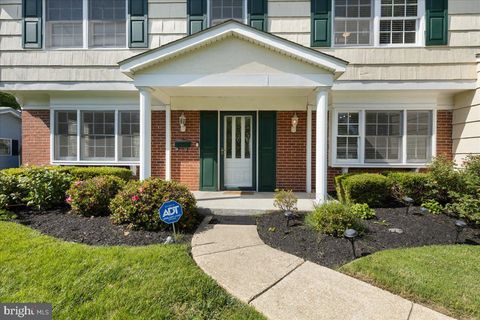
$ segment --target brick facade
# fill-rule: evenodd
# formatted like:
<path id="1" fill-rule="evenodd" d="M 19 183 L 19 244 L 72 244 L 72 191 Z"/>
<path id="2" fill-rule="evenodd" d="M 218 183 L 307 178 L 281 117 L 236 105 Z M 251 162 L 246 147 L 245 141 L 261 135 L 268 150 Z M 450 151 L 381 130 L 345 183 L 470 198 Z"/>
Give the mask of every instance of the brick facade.
<path id="1" fill-rule="evenodd" d="M 165 178 L 165 111 L 152 111 L 151 132 L 151 173 L 153 177 L 161 178 Z"/>
<path id="2" fill-rule="evenodd" d="M 294 191 L 305 191 L 306 181 L 306 112 L 296 112 L 299 121 L 295 134 L 291 132 L 291 118 L 294 116 L 295 112 L 277 112 L 277 140 L 276 152 L 277 156 L 276 163 L 277 168 L 276 177 L 276 184 L 278 188 L 292 189 Z"/>
<path id="3" fill-rule="evenodd" d="M 186 132 L 180 132 L 179 118 L 183 112 L 181 111 L 172 111 L 171 115 L 172 125 L 172 142 L 171 169 L 172 179 L 176 180 L 188 186 L 192 190 L 199 190 L 200 162 L 199 142 L 200 138 L 200 111 L 183 111 L 184 114 L 186 118 Z M 191 147 L 187 149 L 175 149 L 174 144 L 176 140 L 186 140 L 192 143 Z"/>
<path id="4" fill-rule="evenodd" d="M 50 164 L 50 110 L 24 110 L 22 113 L 22 165 L 46 165 Z"/>
<path id="5" fill-rule="evenodd" d="M 452 130 L 453 129 L 452 122 L 453 112 L 449 110 L 438 110 L 437 113 L 437 129 L 436 127 L 437 132 L 436 141 L 437 155 L 444 155 L 449 159 L 453 159 L 453 153 Z"/>
<path id="6" fill-rule="evenodd" d="M 291 132 L 291 119 L 295 113 L 279 111 L 277 115 L 277 169 L 276 176 L 278 188 L 287 188 L 299 192 L 305 191 L 306 185 L 306 112 L 296 112 L 299 119 L 296 133 Z M 191 190 L 199 190 L 200 165 L 199 156 L 200 124 L 200 111 L 184 111 L 187 121 L 187 129 L 185 133 L 180 132 L 179 117 L 183 111 L 172 111 L 172 178 L 187 185 Z M 22 132 L 23 145 L 22 152 L 23 165 L 50 165 L 50 110 L 25 110 L 22 114 L 23 125 Z M 152 111 L 152 140 L 151 153 L 152 176 L 165 178 L 165 111 Z M 448 110 L 439 110 L 437 114 L 437 153 L 452 158 L 452 112 Z M 312 116 L 312 189 L 315 190 L 315 111 Z M 328 167 L 328 191 L 334 191 L 334 177 L 341 173 L 341 168 Z M 369 168 L 350 168 L 348 172 L 379 172 L 389 170 L 401 170 L 403 169 Z M 192 146 L 188 149 L 174 149 L 174 140 L 187 140 L 192 142 Z"/>

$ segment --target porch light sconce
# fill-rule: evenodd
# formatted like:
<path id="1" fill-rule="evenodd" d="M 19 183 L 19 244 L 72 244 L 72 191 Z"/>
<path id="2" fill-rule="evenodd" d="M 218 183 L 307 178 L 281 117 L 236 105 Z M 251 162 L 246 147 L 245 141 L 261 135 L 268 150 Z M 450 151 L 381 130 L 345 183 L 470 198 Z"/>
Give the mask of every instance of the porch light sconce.
<path id="1" fill-rule="evenodd" d="M 186 132 L 186 118 L 183 112 L 179 118 L 180 130 L 180 132 Z"/>
<path id="2" fill-rule="evenodd" d="M 296 116 L 296 112 L 293 117 L 291 119 L 291 131 L 292 133 L 296 133 L 296 129 L 298 124 L 298 119 L 299 121 L 297 114 Z"/>

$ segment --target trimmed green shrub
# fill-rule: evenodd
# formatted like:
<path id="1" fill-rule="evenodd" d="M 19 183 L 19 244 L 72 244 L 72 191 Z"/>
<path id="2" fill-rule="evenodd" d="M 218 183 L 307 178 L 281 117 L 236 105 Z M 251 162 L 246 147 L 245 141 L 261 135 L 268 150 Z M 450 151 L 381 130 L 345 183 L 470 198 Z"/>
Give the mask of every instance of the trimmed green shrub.
<path id="1" fill-rule="evenodd" d="M 142 181 L 130 181 L 125 186 L 114 198 L 111 202 L 110 207 L 111 215 L 110 219 L 115 224 L 128 224 L 131 228 L 136 229 L 156 230 L 167 228 L 167 224 L 163 223 L 159 217 L 158 210 L 165 201 L 174 200 L 181 204 L 183 209 L 183 215 L 178 224 L 180 228 L 190 230 L 196 225 L 198 218 L 196 207 L 196 201 L 193 195 L 186 186 L 180 184 L 174 181 L 166 181 L 159 179 L 152 178 Z"/>
<path id="2" fill-rule="evenodd" d="M 326 234 L 339 237 L 343 236 L 344 231 L 349 228 L 353 228 L 359 231 L 364 229 L 363 225 L 359 221 L 352 212 L 348 206 L 339 202 L 334 201 L 332 202 L 328 202 L 318 206 L 310 213 L 305 218 L 305 223 L 315 230 Z"/>
<path id="3" fill-rule="evenodd" d="M 2 171 L 0 171 L 0 209 L 3 209 L 10 205 L 17 204 L 15 203 L 20 203 L 22 198 L 24 194 L 23 190 L 20 188 L 18 178 L 13 175 L 6 174 Z"/>
<path id="4" fill-rule="evenodd" d="M 421 204 L 422 207 L 428 209 L 430 213 L 437 215 L 440 214 L 444 212 L 444 208 L 440 203 L 435 200 L 427 200 Z"/>
<path id="5" fill-rule="evenodd" d="M 1 209 L 0 207 L 0 221 L 10 221 L 17 218 L 17 216 L 13 213 L 5 209 Z"/>
<path id="6" fill-rule="evenodd" d="M 461 171 L 455 169 L 455 162 L 450 160 L 443 156 L 439 156 L 433 160 L 429 168 L 429 187 L 432 192 L 431 198 L 436 200 L 443 205 L 453 201 L 449 193 L 452 192 L 462 192 L 465 187 Z"/>
<path id="7" fill-rule="evenodd" d="M 463 175 L 463 179 L 465 183 L 465 192 L 472 194 L 480 194 L 480 155 L 470 155 L 465 159 L 464 166 Z"/>
<path id="8" fill-rule="evenodd" d="M 84 180 L 92 178 L 99 176 L 115 176 L 125 181 L 131 180 L 132 176 L 131 170 L 125 168 L 115 167 L 69 167 L 68 172 L 77 180 Z"/>
<path id="9" fill-rule="evenodd" d="M 99 176 L 104 176 L 108 175 L 112 176 L 116 176 L 120 178 L 125 181 L 131 180 L 132 176 L 132 173 L 130 169 L 119 167 L 97 167 L 63 166 L 33 166 L 29 167 L 24 167 L 7 169 L 0 171 L 8 175 L 20 176 L 24 176 L 29 169 L 36 168 L 47 170 L 55 171 L 63 173 L 69 174 L 76 180 L 84 180 Z"/>
<path id="10" fill-rule="evenodd" d="M 343 179 L 342 183 L 345 195 L 345 203 L 365 203 L 372 207 L 380 207 L 388 205 L 390 198 L 390 187 L 388 178 L 380 174 L 364 173 L 347 176 Z"/>
<path id="11" fill-rule="evenodd" d="M 109 205 L 111 201 L 125 183 L 123 180 L 115 176 L 100 176 L 82 181 L 77 181 L 73 183 L 67 193 L 68 196 L 66 202 L 70 204 L 74 213 L 86 216 L 101 216 L 110 214 Z"/>
<path id="12" fill-rule="evenodd" d="M 480 224 L 480 197 L 467 194 L 461 194 L 452 192 L 450 195 L 453 200 L 453 202 L 446 205 L 446 211 L 449 213 L 477 224 Z"/>
<path id="13" fill-rule="evenodd" d="M 375 210 L 369 207 L 367 203 L 359 204 L 361 203 L 357 203 L 350 206 L 350 210 L 354 216 L 360 219 L 365 220 L 371 219 L 375 218 L 376 214 Z"/>
<path id="14" fill-rule="evenodd" d="M 342 174 L 334 177 L 334 182 L 338 200 L 343 203 L 345 203 L 347 202 L 343 185 L 343 181 L 348 177 L 352 175 L 353 174 Z"/>
<path id="15" fill-rule="evenodd" d="M 404 172 L 389 172 L 384 174 L 390 179 L 391 191 L 391 195 L 397 200 L 401 202 L 403 198 L 407 196 L 413 199 L 415 205 L 420 205 L 424 200 L 428 199 L 431 194 L 431 188 L 429 182 L 430 176 L 426 173 Z"/>
<path id="16" fill-rule="evenodd" d="M 66 192 L 69 189 L 72 179 L 70 175 L 45 168 L 28 168 L 19 178 L 19 184 L 26 194 L 23 200 L 25 201 L 27 205 L 35 208 L 39 210 L 47 210 L 58 206 L 64 203 Z"/>

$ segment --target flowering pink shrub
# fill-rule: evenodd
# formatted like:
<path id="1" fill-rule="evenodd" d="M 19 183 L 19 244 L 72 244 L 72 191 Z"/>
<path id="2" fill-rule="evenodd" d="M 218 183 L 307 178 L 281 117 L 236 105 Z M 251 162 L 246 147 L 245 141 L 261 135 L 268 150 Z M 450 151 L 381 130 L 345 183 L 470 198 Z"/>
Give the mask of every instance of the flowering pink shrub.
<path id="1" fill-rule="evenodd" d="M 72 185 L 67 193 L 68 197 L 66 198 L 66 202 L 71 205 L 73 212 L 85 216 L 102 216 L 110 214 L 109 207 L 110 201 L 124 184 L 123 180 L 114 176 L 99 176 L 83 181 L 76 181 Z"/>
<path id="2" fill-rule="evenodd" d="M 127 224 L 136 229 L 157 230 L 166 228 L 168 226 L 160 220 L 158 211 L 163 203 L 170 200 L 174 200 L 181 204 L 183 209 L 183 215 L 177 225 L 182 229 L 191 229 L 195 226 L 198 219 L 196 208 L 196 201 L 193 195 L 187 187 L 174 181 L 167 181 L 153 178 L 142 181 L 130 181 L 115 197 L 111 202 L 110 206 L 111 214 L 110 219 L 115 224 Z"/>

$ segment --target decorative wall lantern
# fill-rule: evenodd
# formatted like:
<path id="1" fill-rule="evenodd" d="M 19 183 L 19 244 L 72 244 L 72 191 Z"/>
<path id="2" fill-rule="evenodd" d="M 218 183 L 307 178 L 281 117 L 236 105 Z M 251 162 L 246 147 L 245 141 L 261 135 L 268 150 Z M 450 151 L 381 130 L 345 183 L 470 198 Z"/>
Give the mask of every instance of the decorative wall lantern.
<path id="1" fill-rule="evenodd" d="M 183 112 L 179 118 L 180 130 L 180 132 L 185 132 L 186 130 L 186 118 Z"/>
<path id="2" fill-rule="evenodd" d="M 298 117 L 295 112 L 293 117 L 291 119 L 291 132 L 294 133 L 296 132 L 296 126 L 297 128 L 299 118 Z"/>

